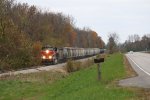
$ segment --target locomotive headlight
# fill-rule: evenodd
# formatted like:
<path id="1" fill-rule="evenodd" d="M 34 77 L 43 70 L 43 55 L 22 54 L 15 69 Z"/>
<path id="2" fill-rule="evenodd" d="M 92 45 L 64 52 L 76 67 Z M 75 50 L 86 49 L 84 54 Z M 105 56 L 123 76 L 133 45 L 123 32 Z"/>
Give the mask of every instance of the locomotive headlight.
<path id="1" fill-rule="evenodd" d="M 42 59 L 46 59 L 46 56 L 42 56 Z"/>
<path id="2" fill-rule="evenodd" d="M 49 59 L 52 59 L 52 56 L 49 56 Z"/>
<path id="3" fill-rule="evenodd" d="M 47 55 L 49 52 L 49 50 L 44 51 L 46 52 Z"/>

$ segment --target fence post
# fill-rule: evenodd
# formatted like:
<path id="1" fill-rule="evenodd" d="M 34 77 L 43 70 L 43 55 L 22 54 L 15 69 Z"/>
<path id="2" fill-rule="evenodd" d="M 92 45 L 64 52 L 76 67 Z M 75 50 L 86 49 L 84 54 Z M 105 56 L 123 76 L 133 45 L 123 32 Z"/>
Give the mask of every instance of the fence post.
<path id="1" fill-rule="evenodd" d="M 98 78 L 98 80 L 101 80 L 101 70 L 100 63 L 104 62 L 104 58 L 96 58 L 98 59 L 94 59 L 94 61 L 97 65 Z"/>
<path id="2" fill-rule="evenodd" d="M 101 80 L 101 72 L 100 63 L 97 64 L 98 76 L 98 80 Z"/>

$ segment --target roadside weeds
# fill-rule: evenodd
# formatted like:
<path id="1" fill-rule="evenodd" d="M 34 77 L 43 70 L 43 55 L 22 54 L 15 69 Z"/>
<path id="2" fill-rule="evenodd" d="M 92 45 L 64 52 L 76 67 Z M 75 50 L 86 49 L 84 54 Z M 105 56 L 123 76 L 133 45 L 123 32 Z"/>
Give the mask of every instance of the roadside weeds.
<path id="1" fill-rule="evenodd" d="M 127 74 L 126 78 L 134 77 L 138 75 L 133 69 L 131 66 L 131 65 L 126 57 L 124 55 L 124 64 L 126 72 L 126 76 Z"/>

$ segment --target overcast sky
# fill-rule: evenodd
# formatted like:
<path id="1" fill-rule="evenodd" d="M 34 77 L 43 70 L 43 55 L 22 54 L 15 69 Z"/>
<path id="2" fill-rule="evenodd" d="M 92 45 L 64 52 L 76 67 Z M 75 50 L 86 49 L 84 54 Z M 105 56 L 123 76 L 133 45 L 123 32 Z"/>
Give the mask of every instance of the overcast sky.
<path id="1" fill-rule="evenodd" d="M 66 15 L 70 15 L 74 17 L 76 26 L 80 28 L 87 27 L 88 27 L 97 32 L 99 36 L 101 36 L 104 41 L 107 42 L 108 38 L 108 33 L 114 32 L 118 33 L 120 38 L 120 42 L 124 42 L 127 39 L 128 35 L 135 34 L 139 34 L 139 36 L 150 33 L 150 0 L 17 0 L 18 2 L 22 2 L 27 3 L 30 5 L 35 5 L 40 8 L 43 9 L 47 9 L 51 11 L 57 12 L 61 12 Z"/>

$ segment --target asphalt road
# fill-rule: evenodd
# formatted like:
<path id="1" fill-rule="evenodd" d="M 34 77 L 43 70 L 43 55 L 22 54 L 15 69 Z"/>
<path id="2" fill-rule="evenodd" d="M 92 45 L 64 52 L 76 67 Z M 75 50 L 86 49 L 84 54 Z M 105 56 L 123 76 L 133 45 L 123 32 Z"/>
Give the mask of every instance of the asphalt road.
<path id="1" fill-rule="evenodd" d="M 131 53 L 133 52 L 126 54 L 126 56 L 129 61 L 131 65 L 138 75 L 138 76 L 131 78 L 125 79 L 120 81 L 119 84 L 123 86 L 130 86 L 139 87 L 146 88 L 150 88 L 150 54 L 137 52 L 135 52 Z"/>

